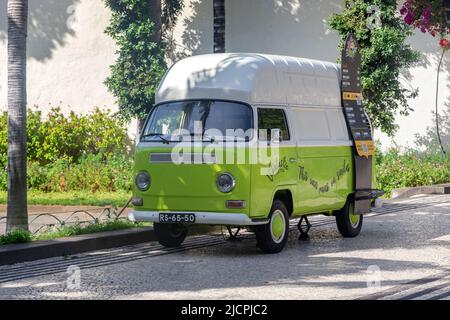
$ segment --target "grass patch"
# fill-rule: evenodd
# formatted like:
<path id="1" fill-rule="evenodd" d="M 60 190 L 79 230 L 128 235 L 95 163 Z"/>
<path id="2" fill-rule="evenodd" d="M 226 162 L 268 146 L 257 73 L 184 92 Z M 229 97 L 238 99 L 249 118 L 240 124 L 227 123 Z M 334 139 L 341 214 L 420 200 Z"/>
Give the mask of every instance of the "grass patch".
<path id="1" fill-rule="evenodd" d="M 14 244 L 42 240 L 51 240 L 66 237 L 112 231 L 123 230 L 135 228 L 140 228 L 150 226 L 150 223 L 136 223 L 126 220 L 117 220 L 104 223 L 93 224 L 82 226 L 67 226 L 59 228 L 56 230 L 43 232 L 33 236 L 30 232 L 22 231 L 16 231 L 0 236 L 0 245 Z"/>
<path id="2" fill-rule="evenodd" d="M 18 243 L 26 243 L 32 241 L 32 236 L 29 232 L 21 230 L 18 230 L 4 235 L 0 235 L 0 245 L 4 245 Z"/>
<path id="3" fill-rule="evenodd" d="M 131 193 L 123 191 L 115 192 L 98 192 L 94 193 L 86 191 L 66 192 L 52 192 L 48 193 L 34 190 L 28 190 L 28 205 L 52 205 L 91 206 L 114 206 L 119 208 L 124 206 L 131 197 Z M 3 191 L 0 191 L 0 204 L 7 204 L 7 192 Z"/>

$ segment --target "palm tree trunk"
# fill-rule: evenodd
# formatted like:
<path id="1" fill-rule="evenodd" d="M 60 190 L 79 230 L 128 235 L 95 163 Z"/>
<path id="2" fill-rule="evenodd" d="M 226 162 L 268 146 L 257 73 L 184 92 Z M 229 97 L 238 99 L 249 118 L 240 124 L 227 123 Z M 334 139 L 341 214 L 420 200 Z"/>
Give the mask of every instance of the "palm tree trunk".
<path id="1" fill-rule="evenodd" d="M 225 44 L 225 0 L 213 0 L 214 12 L 214 53 L 223 53 L 226 51 Z"/>
<path id="2" fill-rule="evenodd" d="M 26 47 L 28 12 L 28 0 L 8 0 L 7 12 L 8 20 L 8 194 L 7 217 L 7 232 L 18 230 L 28 230 L 27 195 L 26 164 L 26 63 Z"/>

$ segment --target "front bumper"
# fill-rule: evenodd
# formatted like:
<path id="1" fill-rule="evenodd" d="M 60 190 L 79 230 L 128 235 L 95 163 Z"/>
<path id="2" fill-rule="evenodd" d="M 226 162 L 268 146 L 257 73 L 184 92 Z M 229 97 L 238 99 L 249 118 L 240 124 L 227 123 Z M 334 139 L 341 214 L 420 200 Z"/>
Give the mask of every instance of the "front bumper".
<path id="1" fill-rule="evenodd" d="M 128 216 L 130 221 L 139 222 L 159 222 L 159 213 L 192 213 L 196 215 L 196 220 L 195 224 L 212 225 L 239 226 L 248 226 L 263 225 L 268 223 L 270 221 L 267 219 L 250 219 L 246 214 L 240 213 L 230 213 L 208 212 L 172 212 L 150 211 L 131 211 Z"/>

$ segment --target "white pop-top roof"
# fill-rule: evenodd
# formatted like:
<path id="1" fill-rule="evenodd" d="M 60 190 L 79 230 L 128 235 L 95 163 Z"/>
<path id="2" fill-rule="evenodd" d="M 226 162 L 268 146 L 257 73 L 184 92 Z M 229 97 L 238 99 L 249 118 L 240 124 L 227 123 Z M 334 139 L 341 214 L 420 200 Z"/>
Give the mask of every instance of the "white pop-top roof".
<path id="1" fill-rule="evenodd" d="M 191 99 L 220 99 L 241 101 L 251 104 L 259 104 L 276 105 L 283 104 L 305 106 L 322 106 L 341 107 L 340 88 L 340 67 L 334 63 L 291 57 L 259 54 L 237 53 L 228 53 L 226 54 L 211 54 L 195 56 L 181 60 L 172 67 L 162 81 L 157 94 L 156 101 L 158 103 L 169 101 Z"/>

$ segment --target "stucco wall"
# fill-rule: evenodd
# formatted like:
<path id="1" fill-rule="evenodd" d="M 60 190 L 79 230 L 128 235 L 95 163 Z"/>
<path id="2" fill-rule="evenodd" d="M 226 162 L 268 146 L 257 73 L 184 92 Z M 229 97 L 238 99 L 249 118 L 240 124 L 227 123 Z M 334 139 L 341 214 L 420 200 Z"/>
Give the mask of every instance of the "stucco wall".
<path id="1" fill-rule="evenodd" d="M 102 0 L 30 0 L 30 16 L 28 82 L 28 100 L 30 105 L 38 105 L 44 110 L 48 110 L 50 105 L 60 105 L 65 110 L 73 109 L 84 113 L 94 106 L 105 106 L 115 109 L 113 96 L 108 93 L 103 83 L 109 72 L 109 67 L 114 61 L 115 44 L 104 34 L 110 15 Z M 342 10 L 342 0 L 227 0 L 227 51 L 256 52 L 299 56 L 331 61 L 335 61 L 339 54 L 337 49 L 338 35 L 328 29 L 325 20 L 330 14 Z M 420 87 L 420 96 L 409 104 L 416 110 L 408 117 L 398 116 L 400 128 L 394 142 L 401 145 L 412 144 L 415 133 L 424 131 L 427 125 L 432 123 L 431 111 L 434 107 L 434 99 L 437 53 L 437 41 L 426 35 L 419 34 L 411 39 L 412 46 L 423 52 L 423 59 L 420 65 L 410 71 L 410 77 L 405 80 L 405 86 Z M 193 54 L 210 53 L 212 49 L 212 0 L 186 0 L 187 6 L 175 30 L 175 37 L 178 41 L 178 50 L 188 55 Z M 0 0 L 0 108 L 6 106 L 6 0 Z M 441 87 L 441 105 L 449 102 L 450 90 L 448 86 L 450 65 L 447 57 Z M 378 133 L 377 138 L 381 139 L 386 147 L 391 141 L 384 135 Z"/>
<path id="2" fill-rule="evenodd" d="M 28 101 L 30 105 L 37 105 L 45 111 L 51 106 L 61 105 L 64 109 L 74 109 L 81 112 L 86 112 L 94 106 L 103 106 L 114 107 L 114 97 L 108 93 L 103 83 L 109 72 L 109 65 L 114 64 L 115 43 L 103 32 L 107 25 L 110 14 L 101 1 L 97 0 L 30 0 L 30 16 L 28 46 Z M 0 106 L 6 105 L 6 43 L 4 39 L 0 41 Z M 6 0 L 0 0 L 0 32 L 5 36 L 6 26 Z"/>

